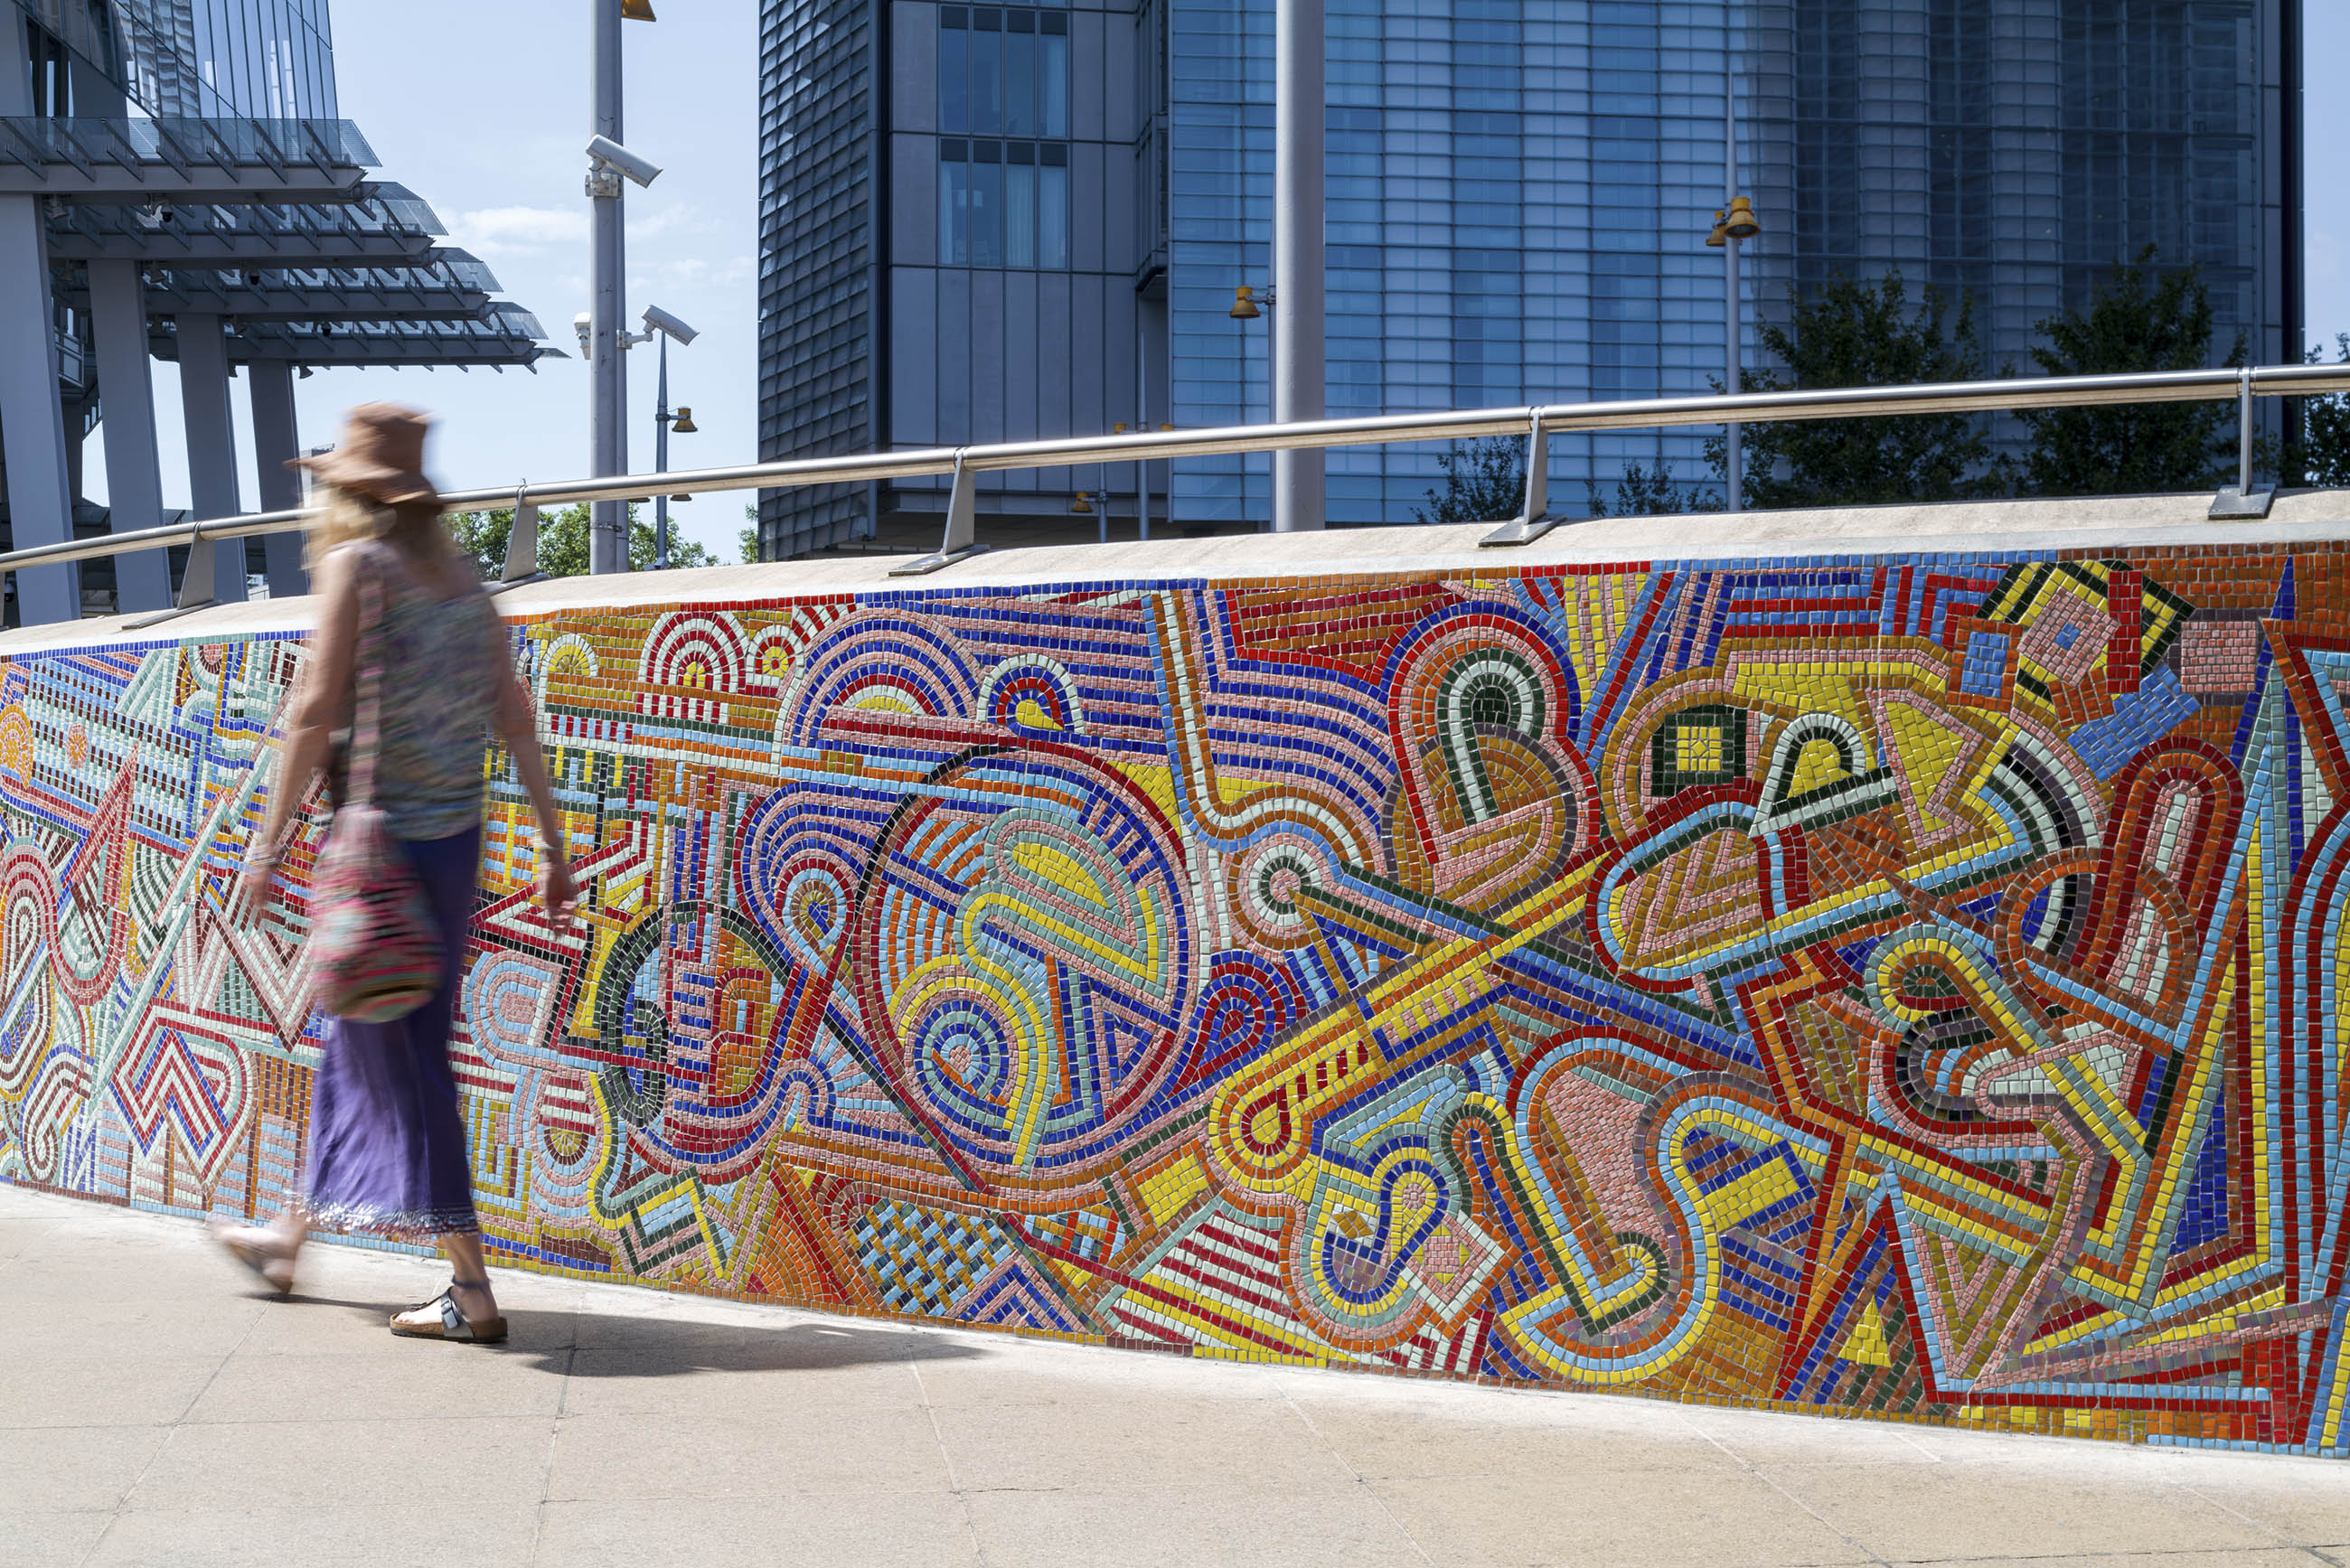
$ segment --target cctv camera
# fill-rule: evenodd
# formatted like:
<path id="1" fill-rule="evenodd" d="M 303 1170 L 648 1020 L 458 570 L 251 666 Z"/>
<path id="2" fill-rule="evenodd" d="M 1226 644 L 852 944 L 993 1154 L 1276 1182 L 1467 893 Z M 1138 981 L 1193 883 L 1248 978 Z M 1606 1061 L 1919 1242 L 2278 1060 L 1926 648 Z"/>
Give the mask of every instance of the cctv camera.
<path id="1" fill-rule="evenodd" d="M 583 311 L 577 314 L 574 318 L 573 323 L 576 330 L 584 331 L 588 330 L 592 325 L 592 317 L 590 313 Z"/>
<path id="2" fill-rule="evenodd" d="M 681 345 L 690 344 L 698 335 L 696 330 L 675 317 L 657 306 L 648 306 L 643 312 L 642 318 L 647 329 L 661 331 Z"/>
<path id="3" fill-rule="evenodd" d="M 601 165 L 615 170 L 639 186 L 649 187 L 660 174 L 661 169 L 608 138 L 598 134 L 588 143 L 586 151 L 588 156 Z"/>

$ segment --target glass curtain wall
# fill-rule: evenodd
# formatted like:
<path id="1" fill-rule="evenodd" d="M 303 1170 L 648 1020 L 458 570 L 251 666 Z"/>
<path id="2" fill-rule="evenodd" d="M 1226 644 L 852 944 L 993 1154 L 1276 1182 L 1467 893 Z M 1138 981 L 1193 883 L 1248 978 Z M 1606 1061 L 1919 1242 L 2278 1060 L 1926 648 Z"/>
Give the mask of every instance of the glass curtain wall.
<path id="1" fill-rule="evenodd" d="M 51 33 L 122 88 L 136 107 L 153 116 L 233 119 L 334 119 L 338 115 L 328 0 L 19 0 Z"/>
<path id="2" fill-rule="evenodd" d="M 939 129 L 949 133 L 939 141 L 939 264 L 951 266 L 1066 269 L 1069 254 L 1069 18 L 1066 12 L 1008 7 L 941 5 L 939 14 Z"/>
<path id="3" fill-rule="evenodd" d="M 191 13 L 196 77 L 204 115 L 227 118 L 334 118 L 337 113 L 328 0 L 182 0 Z"/>
<path id="4" fill-rule="evenodd" d="M 1898 265 L 1915 296 L 1925 283 L 1973 297 L 1991 365 L 2032 372 L 2037 323 L 2087 295 L 2113 265 L 2154 244 L 2164 267 L 2195 263 L 2212 289 L 2217 358 L 2241 331 L 2255 359 L 2291 358 L 2299 352 L 2299 322 L 2287 320 L 2293 257 L 2282 247 L 2282 131 L 2263 117 L 2263 85 L 2289 67 L 2276 55 L 2285 0 L 1745 0 L 1752 81 L 1764 113 L 1756 124 L 1758 203 L 1770 228 L 1761 243 L 1762 308 L 1783 315 L 1788 289 L 1813 290 L 1837 274 L 1872 281 Z M 1995 421 L 1994 440 L 2012 452 L 2021 441 L 2018 424 Z"/>
<path id="5" fill-rule="evenodd" d="M 328 0 L 16 0 L 51 36 L 120 87 L 136 107 L 152 116 L 233 119 L 334 119 L 338 115 Z"/>
<path id="6" fill-rule="evenodd" d="M 872 273 L 870 71 L 872 9 L 854 0 L 767 0 L 762 10 L 759 453 L 763 461 L 867 449 L 872 445 L 875 335 Z M 763 556 L 773 559 L 861 534 L 868 522 L 868 486 L 830 484 L 762 492 L 758 505 Z"/>
<path id="7" fill-rule="evenodd" d="M 1723 77 L 1732 6 L 1602 0 L 1329 0 L 1327 75 L 1328 408 L 1333 416 L 1704 391 L 1722 363 L 1722 262 L 1702 241 L 1721 197 Z M 1194 425 L 1267 419 L 1269 315 L 1247 323 L 1229 317 L 1235 285 L 1268 283 L 1273 138 L 1271 0 L 1184 0 L 1173 18 L 1171 328 L 1174 420 Z M 1332 452 L 1328 517 L 1335 525 L 1410 522 L 1442 480 L 1436 446 Z M 1701 433 L 1555 437 L 1549 461 L 1554 494 L 1572 508 L 1590 480 L 1611 490 L 1626 462 L 1666 463 L 1682 479 L 1704 479 Z M 1185 461 L 1173 482 L 1178 518 L 1222 524 L 1263 524 L 1270 515 L 1268 461 L 1259 456 Z"/>
<path id="8" fill-rule="evenodd" d="M 1723 372 L 1723 258 L 1702 243 L 1722 197 L 1725 70 L 1736 50 L 1742 191 L 1753 195 L 1766 232 L 1744 249 L 1742 363 L 1757 363 L 1756 315 L 1785 318 L 1790 290 L 1814 290 L 1837 272 L 1872 282 L 1898 265 L 1911 286 L 1973 294 L 1991 362 L 2029 372 L 2036 326 L 2149 243 L 2167 265 L 2197 264 L 2212 287 L 2221 353 L 2241 328 L 2256 358 L 2297 355 L 2283 121 L 2275 117 L 2285 0 L 1327 0 L 1328 406 L 1334 414 L 1709 392 Z M 1175 0 L 1171 28 L 1171 340 L 1174 419 L 1188 425 L 1266 419 L 1270 316 L 1232 320 L 1232 287 L 1271 281 L 1273 0 Z M 1550 456 L 1554 503 L 1574 509 L 1595 485 L 1607 501 L 1628 462 L 1718 488 L 1696 432 L 1555 437 Z M 1328 515 L 1340 524 L 1409 521 L 1439 480 L 1434 450 L 1333 452 Z M 1270 517 L 1266 459 L 1229 458 L 1180 463 L 1174 493 L 1179 518 L 1245 525 Z"/>

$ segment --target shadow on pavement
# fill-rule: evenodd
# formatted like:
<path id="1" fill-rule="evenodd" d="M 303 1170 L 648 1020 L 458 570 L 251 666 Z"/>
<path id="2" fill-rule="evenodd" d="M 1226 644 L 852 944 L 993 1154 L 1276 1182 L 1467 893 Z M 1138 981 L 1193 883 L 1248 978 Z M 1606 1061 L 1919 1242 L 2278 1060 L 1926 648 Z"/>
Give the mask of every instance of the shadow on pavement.
<path id="1" fill-rule="evenodd" d="M 639 1316 L 510 1308 L 508 1341 L 478 1350 L 522 1360 L 540 1371 L 577 1377 L 677 1376 L 700 1373 L 817 1371 L 889 1362 L 972 1358 L 987 1352 L 933 1334 L 894 1329 L 800 1323 L 773 1327 Z M 411 1304 L 329 1298 L 296 1293 L 287 1302 L 303 1306 L 348 1309 L 379 1318 Z M 581 1327 L 593 1326 L 593 1342 L 581 1344 Z"/>

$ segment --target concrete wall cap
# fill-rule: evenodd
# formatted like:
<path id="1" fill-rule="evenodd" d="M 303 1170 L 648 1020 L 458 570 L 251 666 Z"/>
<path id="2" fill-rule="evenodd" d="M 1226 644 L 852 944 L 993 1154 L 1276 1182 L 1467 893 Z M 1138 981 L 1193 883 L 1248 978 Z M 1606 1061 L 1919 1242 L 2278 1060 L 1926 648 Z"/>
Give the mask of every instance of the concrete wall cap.
<path id="1" fill-rule="evenodd" d="M 2237 524 L 2210 520 L 2210 493 L 2056 500 L 2032 499 L 1603 519 L 1563 525 L 1528 547 L 1482 550 L 1477 542 L 1499 524 L 1345 529 L 1286 535 L 1250 534 L 991 551 L 925 577 L 892 578 L 889 571 L 908 557 L 879 555 L 718 566 L 693 570 L 548 579 L 502 593 L 497 601 L 509 620 L 574 609 L 691 603 L 764 602 L 877 592 L 951 591 L 1015 583 L 1077 587 L 1099 583 L 1336 576 L 1409 572 L 1489 572 L 1643 561 L 2017 552 L 2350 543 L 2350 489 L 2282 493 L 2266 521 Z M 307 597 L 222 605 L 134 631 L 119 616 L 0 631 L 0 657 L 48 650 L 307 630 L 313 611 Z"/>

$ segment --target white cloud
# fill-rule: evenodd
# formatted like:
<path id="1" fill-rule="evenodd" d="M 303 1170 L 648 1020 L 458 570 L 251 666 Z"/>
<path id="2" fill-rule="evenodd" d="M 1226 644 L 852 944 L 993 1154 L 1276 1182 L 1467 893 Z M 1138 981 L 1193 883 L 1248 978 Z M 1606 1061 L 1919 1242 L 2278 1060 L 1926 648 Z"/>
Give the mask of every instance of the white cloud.
<path id="1" fill-rule="evenodd" d="M 452 240 L 458 245 L 484 256 L 522 254 L 554 245 L 584 244 L 588 236 L 588 214 L 572 208 L 547 208 L 515 205 L 460 213 L 452 223 Z"/>

